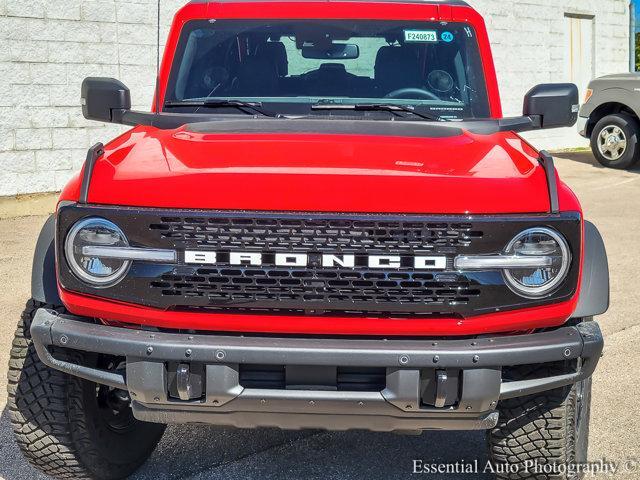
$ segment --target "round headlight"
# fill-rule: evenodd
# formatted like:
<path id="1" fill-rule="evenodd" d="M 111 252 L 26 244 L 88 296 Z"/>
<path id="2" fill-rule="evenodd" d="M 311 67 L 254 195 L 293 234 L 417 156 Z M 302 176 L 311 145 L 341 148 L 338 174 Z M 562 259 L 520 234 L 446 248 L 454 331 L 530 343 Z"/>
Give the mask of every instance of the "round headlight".
<path id="1" fill-rule="evenodd" d="M 520 257 L 543 257 L 548 260 L 548 265 L 534 268 L 514 268 L 503 270 L 504 277 L 509 287 L 520 296 L 537 298 L 544 296 L 552 292 L 566 277 L 569 270 L 571 255 L 567 242 L 559 233 L 549 228 L 540 227 L 526 230 L 517 235 L 508 245 L 505 250 L 505 254 Z"/>
<path id="2" fill-rule="evenodd" d="M 131 262 L 127 260 L 104 258 L 99 257 L 86 251 L 85 247 L 129 247 L 128 242 L 124 234 L 118 226 L 108 220 L 100 218 L 87 218 L 76 223 L 69 232 L 65 241 L 65 253 L 68 264 L 75 275 L 85 282 L 97 287 L 106 287 L 114 285 L 125 276 L 130 266 Z"/>

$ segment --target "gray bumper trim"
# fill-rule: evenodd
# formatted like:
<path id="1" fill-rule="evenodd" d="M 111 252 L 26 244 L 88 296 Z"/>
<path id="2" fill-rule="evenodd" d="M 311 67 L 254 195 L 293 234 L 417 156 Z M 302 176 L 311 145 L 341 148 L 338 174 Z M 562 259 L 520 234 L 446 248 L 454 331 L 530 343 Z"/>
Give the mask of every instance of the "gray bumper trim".
<path id="1" fill-rule="evenodd" d="M 593 354 L 601 336 L 596 323 L 588 322 L 576 327 L 567 327 L 547 332 L 515 336 L 498 336 L 466 340 L 374 340 L 287 338 L 196 335 L 152 332 L 92 324 L 77 318 L 61 316 L 52 311 L 39 309 L 30 329 L 35 340 L 43 344 L 101 353 L 171 361 L 186 361 L 212 363 L 238 363 L 363 366 L 378 367 L 441 367 L 476 368 L 519 365 L 580 358 L 584 353 Z M 584 339 L 583 332 L 590 335 Z"/>
<path id="2" fill-rule="evenodd" d="M 271 427 L 290 430 L 309 429 L 319 429 L 337 431 L 360 429 L 383 432 L 429 430 L 487 430 L 496 426 L 498 419 L 498 412 L 487 412 L 479 415 L 458 413 L 446 415 L 399 415 L 395 412 L 387 412 L 390 414 L 367 415 L 363 412 L 370 407 L 364 403 L 359 413 L 323 413 L 308 405 L 306 411 L 274 412 L 265 408 L 263 412 L 257 411 L 234 411 L 228 412 L 216 410 L 212 408 L 200 408 L 189 411 L 182 408 L 166 407 L 162 408 L 133 402 L 133 411 L 136 418 L 143 421 L 168 424 L 175 423 L 202 423 L 231 426 L 239 428 Z"/>
<path id="3" fill-rule="evenodd" d="M 578 382 L 592 374 L 602 352 L 603 340 L 597 323 L 589 322 L 552 331 L 518 336 L 503 336 L 455 340 L 406 340 L 285 338 L 200 335 L 153 332 L 98 325 L 81 318 L 61 315 L 53 311 L 40 309 L 32 322 L 31 333 L 35 347 L 42 361 L 49 366 L 95 382 L 129 390 L 135 416 L 143 420 L 170 423 L 202 422 L 243 427 L 258 426 L 281 426 L 285 428 L 309 428 L 395 430 L 441 428 L 456 429 L 491 428 L 498 418 L 494 410 L 498 400 L 531 394 Z M 245 389 L 239 384 L 238 364 L 352 366 L 387 367 L 387 387 L 381 392 L 361 392 Z M 444 408 L 424 407 L 420 400 L 420 371 L 446 368 L 461 369 L 461 392 L 457 406 Z M 205 364 L 206 390 L 202 400 L 182 402 L 168 397 L 166 364 L 170 361 Z M 126 375 L 98 370 L 56 359 L 49 350 L 52 346 L 128 357 Z M 578 372 L 560 376 L 514 382 L 501 382 L 501 367 L 580 359 Z"/>

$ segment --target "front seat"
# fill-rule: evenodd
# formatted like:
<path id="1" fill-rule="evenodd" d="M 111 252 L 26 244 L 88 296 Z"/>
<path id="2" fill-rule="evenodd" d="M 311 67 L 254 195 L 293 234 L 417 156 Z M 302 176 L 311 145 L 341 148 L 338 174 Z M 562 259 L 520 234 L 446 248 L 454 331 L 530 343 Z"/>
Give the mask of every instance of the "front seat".
<path id="1" fill-rule="evenodd" d="M 385 95 L 393 91 L 404 88 L 419 88 L 423 87 L 422 77 L 418 61 L 418 56 L 417 52 L 414 48 L 406 46 L 384 46 L 379 49 L 377 53 L 374 69 L 374 78 L 376 87 L 381 95 Z"/>
<path id="2" fill-rule="evenodd" d="M 254 55 L 246 58 L 239 66 L 237 78 L 237 82 L 235 82 L 234 95 L 249 97 L 268 96 L 272 96 L 276 94 L 278 85 L 278 78 L 275 65 L 269 61 L 266 57 Z"/>
<path id="3" fill-rule="evenodd" d="M 255 55 L 268 59 L 275 67 L 278 77 L 284 77 L 288 75 L 288 59 L 285 45 L 281 42 L 267 42 L 260 44 Z"/>

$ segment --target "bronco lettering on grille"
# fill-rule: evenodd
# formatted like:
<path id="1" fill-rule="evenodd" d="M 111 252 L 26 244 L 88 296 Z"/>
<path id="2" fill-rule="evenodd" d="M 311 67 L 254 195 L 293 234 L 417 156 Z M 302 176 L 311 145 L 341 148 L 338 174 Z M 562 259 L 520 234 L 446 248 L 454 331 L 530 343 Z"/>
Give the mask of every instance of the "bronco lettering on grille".
<path id="1" fill-rule="evenodd" d="M 185 264 L 208 265 L 224 264 L 238 266 L 246 265 L 251 266 L 273 265 L 283 267 L 304 267 L 308 266 L 329 268 L 338 267 L 352 267 L 360 266 L 378 269 L 399 269 L 404 267 L 419 270 L 445 270 L 447 266 L 447 256 L 411 256 L 389 255 L 320 254 L 286 253 L 265 254 L 258 252 L 245 252 L 235 251 L 229 252 L 195 251 L 188 250 L 184 252 L 184 260 Z"/>

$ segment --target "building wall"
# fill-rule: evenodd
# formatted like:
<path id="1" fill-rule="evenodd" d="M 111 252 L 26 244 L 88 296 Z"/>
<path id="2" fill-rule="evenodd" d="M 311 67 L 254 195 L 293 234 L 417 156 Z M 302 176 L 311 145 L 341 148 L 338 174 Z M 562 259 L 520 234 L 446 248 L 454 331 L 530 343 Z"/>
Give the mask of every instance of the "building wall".
<path id="1" fill-rule="evenodd" d="M 565 72 L 567 61 L 565 15 L 593 17 L 594 39 L 594 77 L 629 71 L 629 47 L 630 17 L 628 0 L 528 0 L 522 1 L 466 0 L 484 15 L 492 44 L 505 115 L 519 115 L 522 111 L 522 100 L 528 89 L 540 83 L 571 81 Z M 576 130 L 572 128 L 528 133 L 523 135 L 538 148 L 556 149 L 588 146 L 588 141 L 577 135 Z"/>
<path id="2" fill-rule="evenodd" d="M 149 0 L 0 0 L 0 196 L 60 190 L 73 173 L 79 171 L 89 146 L 99 141 L 106 142 L 123 131 L 123 127 L 102 125 L 82 119 L 79 103 L 81 80 L 87 76 L 112 76 L 120 79 L 131 88 L 134 108 L 148 108 L 153 94 L 156 56 L 156 1 Z M 485 15 L 493 44 L 506 116 L 520 113 L 523 94 L 532 86 L 538 83 L 564 80 L 564 13 L 595 15 L 595 75 L 629 70 L 629 12 L 627 0 L 531 0 L 524 1 L 471 0 L 471 4 Z M 565 131 L 538 132 L 527 135 L 535 145 L 544 148 L 559 148 L 583 145 L 587 143 L 571 130 Z M 162 40 L 165 36 L 172 15 L 185 1 L 162 0 Z"/>
<path id="3" fill-rule="evenodd" d="M 71 176 L 80 170 L 88 148 L 99 141 L 105 143 L 125 130 L 122 126 L 104 125 L 84 120 L 80 107 L 80 84 L 86 76 L 106 76 L 118 78 L 130 87 L 135 108 L 149 109 L 153 93 L 156 71 L 156 29 L 157 5 L 156 0 L 0 0 L 0 196 L 17 194 L 60 190 Z M 162 0 L 163 40 L 174 12 L 186 2 L 175 0 Z"/>

